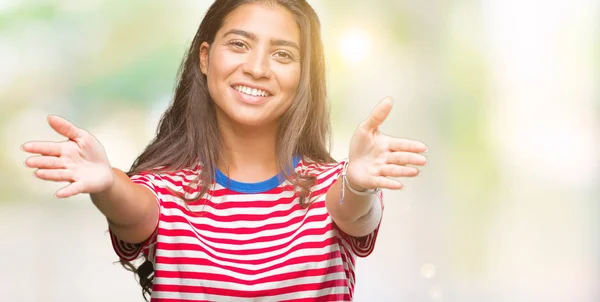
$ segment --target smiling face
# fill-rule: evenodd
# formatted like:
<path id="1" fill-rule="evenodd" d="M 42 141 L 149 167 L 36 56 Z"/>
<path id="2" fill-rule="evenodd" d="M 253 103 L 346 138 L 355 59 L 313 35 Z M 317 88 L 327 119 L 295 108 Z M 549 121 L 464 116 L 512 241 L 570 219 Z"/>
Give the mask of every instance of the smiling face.
<path id="1" fill-rule="evenodd" d="M 296 95 L 301 75 L 300 33 L 294 14 L 279 5 L 267 5 L 259 3 L 250 3 L 242 5 L 230 13 L 217 33 L 211 46 L 204 42 L 201 47 L 200 57 L 202 73 L 206 75 L 209 92 L 216 105 L 217 119 L 220 125 L 237 126 L 277 126 L 278 119 L 291 105 Z"/>

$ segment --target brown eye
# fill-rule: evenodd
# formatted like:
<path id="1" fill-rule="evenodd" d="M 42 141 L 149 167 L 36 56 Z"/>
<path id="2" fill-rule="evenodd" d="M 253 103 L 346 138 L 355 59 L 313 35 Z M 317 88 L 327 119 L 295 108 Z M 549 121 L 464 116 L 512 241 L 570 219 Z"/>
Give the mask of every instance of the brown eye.
<path id="1" fill-rule="evenodd" d="M 276 52 L 274 54 L 276 58 L 282 59 L 287 61 L 288 60 L 295 60 L 294 56 L 290 53 L 286 51 L 281 50 Z"/>
<path id="2" fill-rule="evenodd" d="M 236 40 L 228 42 L 230 43 L 227 44 L 236 48 L 241 49 L 245 49 L 247 48 L 245 44 L 245 43 L 241 42 L 243 41 Z"/>
<path id="3" fill-rule="evenodd" d="M 287 53 L 283 51 L 280 51 L 276 53 L 277 56 L 283 58 L 291 58 L 291 56 Z"/>

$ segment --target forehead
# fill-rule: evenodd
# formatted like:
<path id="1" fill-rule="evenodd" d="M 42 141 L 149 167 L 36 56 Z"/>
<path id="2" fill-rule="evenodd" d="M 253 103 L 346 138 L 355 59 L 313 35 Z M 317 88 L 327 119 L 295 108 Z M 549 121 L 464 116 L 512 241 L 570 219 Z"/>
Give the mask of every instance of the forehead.
<path id="1" fill-rule="evenodd" d="M 260 3 L 246 3 L 233 10 L 224 20 L 222 27 L 218 31 L 217 36 L 221 37 L 227 32 L 232 29 L 240 29 L 254 34 L 260 39 L 276 39 L 289 40 L 299 44 L 300 40 L 300 34 L 298 26 L 296 22 L 296 17 L 288 10 L 280 5 L 274 4 L 269 5 Z"/>

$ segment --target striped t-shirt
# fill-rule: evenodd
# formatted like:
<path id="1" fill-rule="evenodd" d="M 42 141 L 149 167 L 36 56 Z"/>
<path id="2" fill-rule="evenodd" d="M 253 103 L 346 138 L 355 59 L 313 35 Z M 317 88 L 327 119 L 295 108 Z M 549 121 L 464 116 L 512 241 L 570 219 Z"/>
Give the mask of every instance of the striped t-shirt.
<path id="1" fill-rule="evenodd" d="M 143 254 L 152 262 L 155 270 L 151 298 L 152 302 L 189 300 L 198 301 L 351 301 L 355 283 L 355 271 L 356 257 L 365 257 L 372 252 L 378 230 L 362 238 L 351 237 L 337 227 L 326 210 L 325 197 L 328 190 L 341 174 L 343 163 L 321 164 L 294 158 L 294 166 L 297 173 L 317 176 L 317 182 L 311 187 L 311 200 L 315 200 L 306 210 L 301 207 L 293 186 L 286 180 L 276 176 L 266 181 L 255 183 L 244 183 L 231 180 L 218 170 L 207 197 L 197 202 L 185 204 L 183 200 L 173 195 L 168 189 L 193 195 L 199 189 L 190 187 L 200 167 L 172 172 L 166 172 L 157 174 L 143 173 L 131 177 L 133 182 L 148 187 L 156 196 L 160 210 L 159 224 L 153 235 L 143 245 L 131 245 L 120 240 L 111 232 L 113 247 L 120 258 L 131 261 Z M 379 194 L 380 203 L 383 197 Z"/>

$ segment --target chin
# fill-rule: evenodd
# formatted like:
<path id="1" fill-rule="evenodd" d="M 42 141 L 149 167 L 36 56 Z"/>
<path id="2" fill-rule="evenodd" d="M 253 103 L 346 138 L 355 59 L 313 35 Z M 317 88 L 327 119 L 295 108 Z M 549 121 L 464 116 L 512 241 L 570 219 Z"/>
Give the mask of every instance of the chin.
<path id="1" fill-rule="evenodd" d="M 273 121 L 265 119 L 264 117 L 248 116 L 236 116 L 232 119 L 236 124 L 251 127 L 256 127 L 265 126 L 271 124 L 273 124 Z"/>

